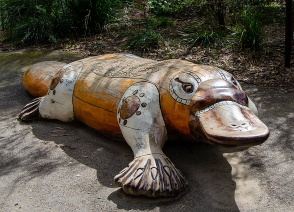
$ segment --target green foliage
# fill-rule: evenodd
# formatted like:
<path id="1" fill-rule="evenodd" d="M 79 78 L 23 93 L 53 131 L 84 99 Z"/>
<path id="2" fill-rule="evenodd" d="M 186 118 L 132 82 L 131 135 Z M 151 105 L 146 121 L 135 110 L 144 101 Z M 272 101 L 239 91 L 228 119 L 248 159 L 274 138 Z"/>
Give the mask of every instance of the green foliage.
<path id="1" fill-rule="evenodd" d="M 251 47 L 256 50 L 260 48 L 263 39 L 262 26 L 262 21 L 263 17 L 259 11 L 258 10 L 248 9 L 244 9 L 244 10 L 236 19 L 236 23 L 234 27 L 228 28 L 233 32 L 232 35 L 237 39 L 242 48 L 244 46 Z"/>
<path id="2" fill-rule="evenodd" d="M 159 16 L 162 15 L 179 15 L 186 14 L 184 15 L 202 16 L 214 22 L 216 22 L 225 29 L 226 22 L 230 22 L 233 17 L 242 13 L 243 9 L 249 7 L 257 7 L 265 9 L 259 11 L 265 14 L 271 14 L 265 18 L 270 20 L 273 13 L 269 12 L 270 11 L 276 10 L 281 8 L 279 4 L 284 0 L 172 0 L 168 1 L 162 0 L 148 0 L 147 3 L 149 7 L 149 12 Z"/>
<path id="3" fill-rule="evenodd" d="M 168 1 L 164 0 L 149 0 L 147 3 L 147 4 L 149 8 L 149 12 L 153 13 L 157 15 L 162 15 L 166 14 L 169 9 L 172 5 L 172 3 Z"/>
<path id="4" fill-rule="evenodd" d="M 58 39 L 65 38 L 73 34 L 77 34 L 101 31 L 106 24 L 116 15 L 117 8 L 120 7 L 123 0 L 54 0 L 50 1 L 44 0 L 0 0 L 1 12 L 1 24 L 10 39 L 16 42 L 30 42 L 34 43 L 47 42 L 56 42 Z"/>
<path id="5" fill-rule="evenodd" d="M 207 29 L 209 30 L 202 30 L 196 33 L 191 36 L 191 46 L 194 46 L 196 44 L 206 47 L 210 47 L 215 45 L 216 43 L 220 44 L 221 42 L 221 38 L 218 33 L 214 32 L 216 31 L 211 30 Z"/>
<path id="6" fill-rule="evenodd" d="M 200 22 L 188 27 L 184 33 L 181 33 L 181 34 L 187 42 L 191 45 L 190 48 L 195 47 L 193 46 L 198 45 L 206 47 L 211 47 L 217 45 L 215 44 L 221 45 L 222 43 L 222 37 L 219 31 L 214 31 L 211 27 L 207 25 L 202 22 Z"/>
<path id="7" fill-rule="evenodd" d="M 67 0 L 64 5 L 67 8 L 66 13 L 67 11 L 66 17 L 72 21 L 71 24 L 75 31 L 82 32 L 97 32 L 101 31 L 106 24 L 116 15 L 117 8 L 122 5 L 122 0 Z"/>
<path id="8" fill-rule="evenodd" d="M 194 0 L 148 0 L 147 3 L 148 9 L 149 7 L 149 12 L 154 14 L 158 16 L 165 15 L 169 15 L 176 14 L 183 10 L 185 5 L 187 4 L 187 1 L 190 2 Z"/>
<path id="9" fill-rule="evenodd" d="M 124 46 L 124 48 L 140 51 L 145 52 L 143 51 L 148 51 L 155 48 L 158 48 L 164 41 L 163 37 L 158 33 L 154 31 L 154 29 L 162 27 L 172 26 L 175 24 L 174 23 L 171 19 L 163 17 L 153 18 L 155 17 L 150 17 L 145 20 L 144 25 L 144 30 L 142 31 L 135 31 L 131 37 L 129 37 Z"/>
<path id="10" fill-rule="evenodd" d="M 144 31 L 135 33 L 134 35 L 129 38 L 124 46 L 126 47 L 124 48 L 131 49 L 141 51 L 149 51 L 150 49 L 159 47 L 163 40 L 162 36 L 154 31 L 145 29 Z"/>
<path id="11" fill-rule="evenodd" d="M 54 5 L 48 2 L 40 0 L 35 1 L 33 0 L 22 1 L 20 0 L 2 0 L 1 3 L 4 19 L 4 25 L 9 37 L 14 39 L 19 42 L 29 41 L 33 41 L 38 42 L 42 40 L 50 40 L 55 41 L 56 36 L 53 32 L 53 22 L 55 18 L 52 12 Z"/>
<path id="12" fill-rule="evenodd" d="M 169 18 L 161 17 L 156 18 L 152 17 L 148 19 L 146 24 L 147 24 L 148 28 L 149 26 L 154 29 L 158 28 L 163 27 L 174 26 L 174 22 Z"/>

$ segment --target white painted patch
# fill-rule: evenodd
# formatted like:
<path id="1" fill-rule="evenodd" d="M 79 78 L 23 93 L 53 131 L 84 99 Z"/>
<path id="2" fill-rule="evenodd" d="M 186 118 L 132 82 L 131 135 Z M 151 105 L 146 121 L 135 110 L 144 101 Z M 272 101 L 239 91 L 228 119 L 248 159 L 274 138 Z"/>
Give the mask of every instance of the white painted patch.
<path id="1" fill-rule="evenodd" d="M 230 101 L 221 101 L 223 102 L 219 102 L 212 105 L 206 108 L 196 112 L 195 114 L 196 116 L 207 112 L 217 107 L 221 106 L 225 105 L 223 106 L 230 105 L 235 105 L 239 107 L 244 109 L 248 109 L 249 111 L 249 108 L 240 104 L 236 102 Z"/>
<path id="2" fill-rule="evenodd" d="M 125 139 L 134 152 L 135 157 L 140 155 L 157 153 L 162 154 L 161 148 L 162 148 L 167 138 L 167 132 L 162 114 L 161 112 L 160 105 L 159 93 L 155 85 L 145 82 L 140 82 L 133 85 L 126 91 L 119 103 L 117 110 L 117 119 L 118 119 L 120 128 Z M 140 112 L 140 116 L 135 113 L 128 119 L 122 119 L 119 112 L 121 107 L 123 103 L 123 99 L 133 95 L 137 96 L 140 100 L 140 106 L 136 112 Z M 146 105 L 144 108 L 142 105 L 144 102 Z"/>
<path id="3" fill-rule="evenodd" d="M 234 86 L 240 90 L 242 90 L 242 88 L 238 81 L 228 72 L 216 67 L 214 67 L 219 73 L 222 79 L 229 82 L 234 85 Z"/>
<path id="4" fill-rule="evenodd" d="M 62 68 L 65 72 L 61 79 L 53 90 L 49 90 L 43 101 L 40 104 L 39 111 L 42 118 L 52 119 L 56 119 L 61 121 L 66 122 L 74 120 L 73 106 L 73 102 L 72 102 L 74 87 L 78 77 L 83 67 L 83 63 L 79 61 L 72 63 L 67 65 Z"/>
<path id="5" fill-rule="evenodd" d="M 251 99 L 247 96 L 248 100 L 248 107 L 257 117 L 258 115 L 258 110 L 256 106 Z"/>

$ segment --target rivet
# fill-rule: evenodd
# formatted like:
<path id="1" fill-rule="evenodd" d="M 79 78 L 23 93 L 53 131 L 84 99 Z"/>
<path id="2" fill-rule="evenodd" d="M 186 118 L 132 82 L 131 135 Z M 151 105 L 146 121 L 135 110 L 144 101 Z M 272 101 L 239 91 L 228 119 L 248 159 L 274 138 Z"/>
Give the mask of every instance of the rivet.
<path id="1" fill-rule="evenodd" d="M 133 93 L 133 95 L 137 94 L 138 92 L 138 90 L 135 90 Z"/>
<path id="2" fill-rule="evenodd" d="M 146 107 L 148 105 L 146 103 L 142 103 L 141 105 L 142 107 Z"/>
<path id="3" fill-rule="evenodd" d="M 53 95 L 57 94 L 56 93 L 56 90 L 53 90 Z"/>
<path id="4" fill-rule="evenodd" d="M 136 114 L 137 115 L 141 115 L 141 111 L 137 111 Z"/>
<path id="5" fill-rule="evenodd" d="M 127 124 L 127 120 L 124 120 L 123 124 L 126 125 Z"/>
<path id="6" fill-rule="evenodd" d="M 119 124 L 121 122 L 121 118 L 119 118 Z"/>
<path id="7" fill-rule="evenodd" d="M 142 93 L 138 96 L 142 97 L 146 94 Z"/>

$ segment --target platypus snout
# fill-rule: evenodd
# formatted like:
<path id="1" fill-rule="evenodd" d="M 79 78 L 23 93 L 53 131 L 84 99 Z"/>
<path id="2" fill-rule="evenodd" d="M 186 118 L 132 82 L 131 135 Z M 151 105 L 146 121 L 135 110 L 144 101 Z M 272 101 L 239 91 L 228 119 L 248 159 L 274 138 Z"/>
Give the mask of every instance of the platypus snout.
<path id="1" fill-rule="evenodd" d="M 266 140 L 269 135 L 269 131 L 265 124 L 260 120 L 257 117 L 250 109 L 253 103 L 248 104 L 250 101 L 245 93 L 239 88 L 231 83 L 221 79 L 211 79 L 213 80 L 208 80 L 201 83 L 191 100 L 191 115 L 189 123 L 191 134 L 200 134 L 212 142 L 225 145 L 232 145 L 249 146 L 259 144 Z"/>
<path id="2" fill-rule="evenodd" d="M 191 110 L 192 114 L 194 114 L 198 111 L 202 110 L 222 101 L 232 101 L 244 106 L 248 106 L 248 98 L 246 94 L 240 89 L 239 89 L 231 83 L 227 81 L 220 79 L 212 79 L 210 80 L 204 81 L 204 82 L 200 84 L 196 92 L 193 96 L 191 100 Z"/>

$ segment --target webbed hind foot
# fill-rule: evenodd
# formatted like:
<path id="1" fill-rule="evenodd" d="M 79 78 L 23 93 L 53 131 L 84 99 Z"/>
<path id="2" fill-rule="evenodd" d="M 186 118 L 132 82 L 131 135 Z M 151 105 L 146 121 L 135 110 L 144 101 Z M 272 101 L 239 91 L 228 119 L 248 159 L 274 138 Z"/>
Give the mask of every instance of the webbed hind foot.
<path id="1" fill-rule="evenodd" d="M 182 174 L 174 165 L 169 158 L 162 154 L 148 154 L 136 158 L 124 169 L 117 175 L 115 176 L 114 181 L 116 185 L 122 188 L 124 192 L 129 194 L 138 196 L 143 195 L 150 197 L 158 197 L 162 196 L 167 197 L 175 196 L 186 189 L 188 185 L 188 183 L 185 179 Z"/>
<path id="2" fill-rule="evenodd" d="M 39 112 L 39 108 L 40 102 L 45 98 L 43 97 L 38 97 L 40 98 L 35 98 L 32 102 L 28 104 L 24 107 L 19 115 L 19 119 L 23 121 L 29 121 L 41 118 L 41 116 Z"/>

